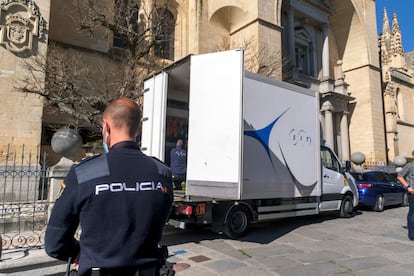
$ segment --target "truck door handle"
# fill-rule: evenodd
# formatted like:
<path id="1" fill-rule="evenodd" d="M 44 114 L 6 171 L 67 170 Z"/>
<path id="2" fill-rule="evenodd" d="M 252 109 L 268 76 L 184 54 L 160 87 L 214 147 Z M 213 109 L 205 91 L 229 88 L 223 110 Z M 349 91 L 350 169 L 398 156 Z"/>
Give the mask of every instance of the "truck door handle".
<path id="1" fill-rule="evenodd" d="M 328 178 L 330 177 L 326 174 L 322 177 L 327 178 Z"/>

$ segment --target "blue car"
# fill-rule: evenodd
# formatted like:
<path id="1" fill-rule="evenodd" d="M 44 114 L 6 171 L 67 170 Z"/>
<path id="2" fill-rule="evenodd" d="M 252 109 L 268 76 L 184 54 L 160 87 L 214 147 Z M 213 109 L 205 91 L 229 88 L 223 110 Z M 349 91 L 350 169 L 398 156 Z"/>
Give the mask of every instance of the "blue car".
<path id="1" fill-rule="evenodd" d="M 356 172 L 352 173 L 356 181 L 356 183 L 359 193 L 359 204 L 372 209 L 378 212 L 382 212 L 386 206 L 395 205 L 407 206 L 408 204 L 407 190 L 403 186 L 398 180 L 395 173 L 388 173 L 381 171 L 366 171 L 362 172 Z"/>

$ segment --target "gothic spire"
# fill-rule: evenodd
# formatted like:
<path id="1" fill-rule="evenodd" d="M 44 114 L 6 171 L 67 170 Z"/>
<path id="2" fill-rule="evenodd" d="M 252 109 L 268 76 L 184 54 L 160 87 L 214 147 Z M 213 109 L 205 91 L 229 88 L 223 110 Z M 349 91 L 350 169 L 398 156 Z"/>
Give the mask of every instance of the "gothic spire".
<path id="1" fill-rule="evenodd" d="M 388 64 L 390 60 L 391 48 L 390 50 L 391 36 L 390 26 L 389 22 L 386 8 L 384 7 L 383 21 L 382 32 L 379 38 L 380 47 L 381 51 L 381 58 L 383 65 Z M 385 67 L 382 68 L 385 69 Z"/>
<path id="2" fill-rule="evenodd" d="M 402 44 L 401 32 L 398 21 L 396 13 L 394 11 L 392 19 L 392 40 L 391 44 L 393 53 L 395 55 L 399 55 L 403 56 L 404 54 L 404 52 Z"/>
<path id="3" fill-rule="evenodd" d="M 390 31 L 390 27 L 388 18 L 386 8 L 384 7 L 383 24 L 382 32 L 382 36 L 387 37 L 389 37 Z"/>
<path id="4" fill-rule="evenodd" d="M 396 13 L 394 11 L 392 19 L 392 32 L 395 36 L 395 33 L 399 32 L 400 34 L 400 29 Z"/>

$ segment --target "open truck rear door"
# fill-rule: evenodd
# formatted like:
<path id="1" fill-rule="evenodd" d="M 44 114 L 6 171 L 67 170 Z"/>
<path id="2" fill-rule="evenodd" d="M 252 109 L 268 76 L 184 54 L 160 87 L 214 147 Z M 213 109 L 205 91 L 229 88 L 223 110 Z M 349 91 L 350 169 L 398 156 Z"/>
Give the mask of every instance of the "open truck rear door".
<path id="1" fill-rule="evenodd" d="M 232 199 L 239 199 L 241 194 L 242 166 L 242 139 L 243 135 L 242 104 L 243 70 L 243 50 L 234 50 L 223 52 L 193 56 L 191 58 L 190 90 L 189 105 L 189 131 L 188 136 L 187 187 L 186 194 L 192 196 L 205 196 L 213 198 Z"/>
<path id="2" fill-rule="evenodd" d="M 142 125 L 141 148 L 142 152 L 149 156 L 153 156 L 163 161 L 164 161 L 165 141 L 166 120 L 167 100 L 168 74 L 166 72 L 162 72 L 145 81 L 144 86 L 144 97 L 143 114 Z"/>

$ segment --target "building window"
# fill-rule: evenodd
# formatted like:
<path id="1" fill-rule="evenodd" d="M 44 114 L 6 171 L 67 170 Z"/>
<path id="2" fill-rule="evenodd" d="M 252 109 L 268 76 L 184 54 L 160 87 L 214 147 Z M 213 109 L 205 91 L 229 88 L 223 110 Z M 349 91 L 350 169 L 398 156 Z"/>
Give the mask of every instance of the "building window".
<path id="1" fill-rule="evenodd" d="M 113 47 L 120 48 L 124 48 L 124 49 L 128 48 L 129 32 L 138 33 L 138 12 L 139 6 L 135 3 L 128 3 L 128 1 L 122 0 L 115 0 L 115 16 L 114 20 L 117 25 L 120 26 L 119 30 L 119 35 L 114 34 L 113 39 Z"/>
<path id="2" fill-rule="evenodd" d="M 162 8 L 157 10 L 157 15 L 159 19 L 160 25 L 158 31 L 156 35 L 156 39 L 154 48 L 154 52 L 156 56 L 165 59 L 174 60 L 174 48 L 175 26 L 175 19 L 172 13 L 166 9 Z"/>
<path id="3" fill-rule="evenodd" d="M 295 58 L 297 70 L 301 73 L 307 75 L 314 76 L 313 63 L 314 65 L 313 50 L 311 37 L 303 27 L 295 32 Z"/>

